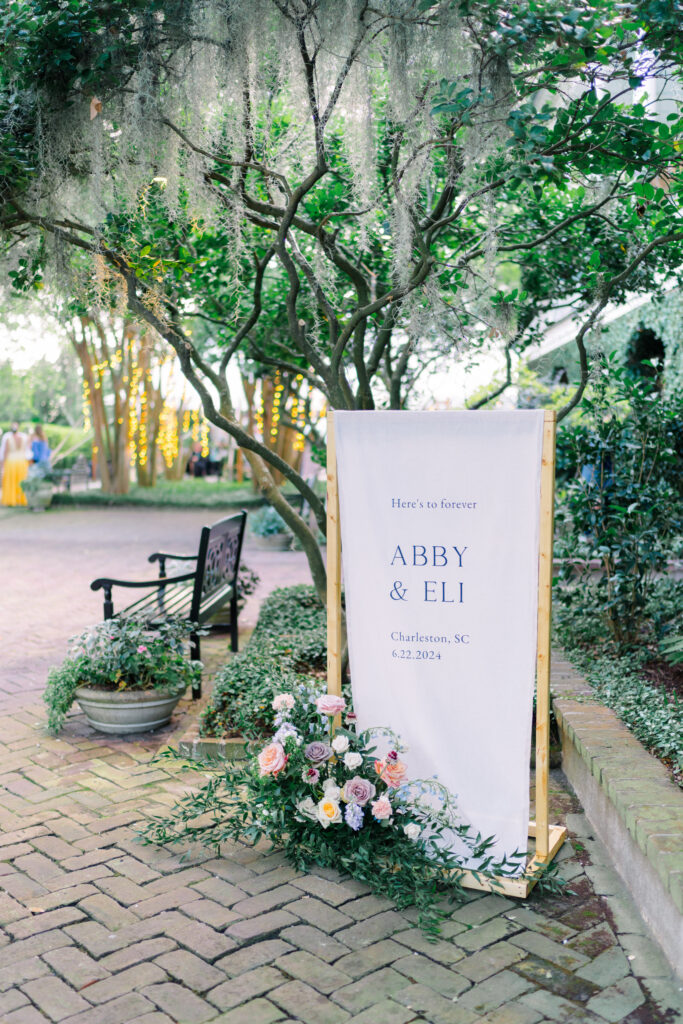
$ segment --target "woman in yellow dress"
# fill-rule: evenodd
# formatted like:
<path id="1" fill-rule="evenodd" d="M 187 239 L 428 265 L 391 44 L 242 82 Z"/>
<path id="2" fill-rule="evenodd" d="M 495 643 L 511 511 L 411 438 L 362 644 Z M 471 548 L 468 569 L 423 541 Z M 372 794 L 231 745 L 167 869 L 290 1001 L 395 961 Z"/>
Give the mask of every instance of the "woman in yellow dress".
<path id="1" fill-rule="evenodd" d="M 27 457 L 27 436 L 19 430 L 18 423 L 13 423 L 10 431 L 4 435 L 0 444 L 0 464 L 2 468 L 2 483 L 1 504 L 5 506 L 23 506 L 27 504 L 25 495 L 20 485 L 22 480 L 27 476 L 29 464 Z"/>

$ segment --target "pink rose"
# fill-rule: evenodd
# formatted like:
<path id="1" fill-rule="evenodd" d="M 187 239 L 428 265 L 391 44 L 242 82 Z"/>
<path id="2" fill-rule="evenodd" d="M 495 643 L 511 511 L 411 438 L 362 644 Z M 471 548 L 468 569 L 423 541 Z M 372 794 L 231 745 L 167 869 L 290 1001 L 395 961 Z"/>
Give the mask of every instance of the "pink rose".
<path id="1" fill-rule="evenodd" d="M 382 796 L 371 804 L 371 808 L 373 816 L 377 821 L 388 820 L 392 817 L 392 807 L 389 800 L 386 796 Z"/>
<path id="2" fill-rule="evenodd" d="M 287 758 L 283 746 L 278 742 L 273 742 L 264 748 L 258 756 L 258 760 L 261 776 L 272 774 L 275 778 L 279 772 L 284 768 L 287 762 Z"/>
<path id="3" fill-rule="evenodd" d="M 333 716 L 343 711 L 346 705 L 344 698 L 333 695 L 327 694 L 317 698 L 316 705 L 318 712 L 322 715 L 329 716 Z"/>
<path id="4" fill-rule="evenodd" d="M 363 806 L 376 795 L 376 788 L 371 782 L 358 776 L 354 776 L 345 783 L 341 795 L 343 800 L 348 803 L 356 803 L 360 806 Z"/>
<path id="5" fill-rule="evenodd" d="M 148 652 L 148 648 L 144 645 L 139 645 L 137 649 L 137 653 L 141 654 L 146 653 Z"/>
<path id="6" fill-rule="evenodd" d="M 387 757 L 387 761 L 375 760 L 375 770 L 379 776 L 389 788 L 399 788 L 403 781 L 407 772 L 407 766 L 397 758 L 397 756 L 394 752 L 394 758 Z"/>
<path id="7" fill-rule="evenodd" d="M 275 696 L 274 700 L 272 702 L 272 708 L 277 712 L 292 710 L 295 704 L 294 698 L 291 694 L 283 693 Z"/>

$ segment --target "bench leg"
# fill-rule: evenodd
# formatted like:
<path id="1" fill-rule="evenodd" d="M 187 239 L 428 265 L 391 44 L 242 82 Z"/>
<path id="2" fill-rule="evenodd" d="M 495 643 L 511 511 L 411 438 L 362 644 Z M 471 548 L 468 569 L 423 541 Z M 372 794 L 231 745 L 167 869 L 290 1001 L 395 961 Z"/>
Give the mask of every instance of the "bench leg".
<path id="1" fill-rule="evenodd" d="M 197 633 L 192 633 L 190 637 L 190 642 L 191 660 L 196 661 L 200 660 L 200 639 Z M 192 697 L 194 701 L 201 697 L 202 690 L 201 685 L 201 679 L 192 688 Z"/>
<path id="2" fill-rule="evenodd" d="M 238 611 L 237 600 L 236 596 L 231 599 L 230 606 L 230 626 L 231 648 L 232 652 L 238 652 Z"/>

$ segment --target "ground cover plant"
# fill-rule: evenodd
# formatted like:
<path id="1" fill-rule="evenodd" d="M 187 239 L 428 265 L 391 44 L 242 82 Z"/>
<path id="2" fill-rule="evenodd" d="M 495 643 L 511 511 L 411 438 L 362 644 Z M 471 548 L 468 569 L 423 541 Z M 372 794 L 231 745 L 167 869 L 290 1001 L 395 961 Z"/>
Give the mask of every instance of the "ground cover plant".
<path id="1" fill-rule="evenodd" d="M 683 787 L 683 700 L 681 696 L 682 685 L 678 692 L 669 690 L 663 685 L 649 682 L 642 661 L 632 655 L 620 656 L 613 652 L 601 653 L 575 647 L 568 650 L 574 664 L 584 673 L 594 692 L 594 696 L 613 710 L 642 744 L 666 764 L 679 784 Z"/>
<path id="2" fill-rule="evenodd" d="M 333 867 L 369 885 L 376 894 L 390 898 L 398 907 L 417 906 L 420 926 L 430 934 L 437 932 L 440 919 L 448 912 L 438 905 L 445 897 L 448 902 L 463 897 L 460 875 L 466 863 L 482 873 L 516 874 L 526 852 L 495 863 L 489 852 L 492 841 L 472 832 L 462 821 L 451 794 L 436 780 L 410 779 L 398 737 L 384 728 L 357 733 L 354 714 L 344 698 L 325 694 L 325 682 L 309 682 L 290 691 L 276 692 L 269 703 L 273 728 L 265 744 L 261 740 L 247 760 L 221 766 L 190 764 L 194 769 L 211 776 L 201 789 L 181 799 L 166 817 L 152 818 L 144 829 L 142 838 L 149 843 L 172 844 L 198 840 L 220 851 L 221 844 L 231 839 L 255 843 L 264 838 L 277 845 L 300 871 L 315 865 Z M 343 727 L 334 727 L 335 716 L 344 714 Z M 451 850 L 455 838 L 459 852 Z"/>
<path id="3" fill-rule="evenodd" d="M 595 582 L 557 589 L 553 617 L 556 638 L 593 688 L 594 698 L 612 708 L 644 746 L 667 765 L 678 782 L 683 786 L 683 665 L 680 660 L 683 643 L 680 632 L 683 615 L 683 581 L 664 577 L 654 581 L 644 608 L 644 635 L 648 640 L 626 650 L 615 643 L 610 635 L 603 612 L 601 590 Z"/>
<path id="4" fill-rule="evenodd" d="M 292 693 L 316 680 L 322 685 L 326 663 L 326 613 L 311 585 L 300 585 L 275 590 L 263 602 L 256 627 L 246 647 L 228 662 L 215 678 L 210 703 L 202 714 L 201 733 L 207 736 L 243 736 L 258 739 L 270 728 L 273 718 L 272 701 L 276 692 Z"/>

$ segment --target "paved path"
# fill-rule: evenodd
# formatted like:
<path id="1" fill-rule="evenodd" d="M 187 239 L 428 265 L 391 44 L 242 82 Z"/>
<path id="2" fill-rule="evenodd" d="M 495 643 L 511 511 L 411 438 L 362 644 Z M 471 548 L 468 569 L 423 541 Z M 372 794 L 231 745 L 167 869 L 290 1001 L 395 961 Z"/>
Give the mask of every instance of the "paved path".
<path id="1" fill-rule="evenodd" d="M 135 742 L 100 737 L 74 712 L 59 739 L 46 735 L 40 697 L 46 665 L 61 658 L 67 636 L 98 616 L 99 604 L 86 585 L 99 572 L 134 573 L 157 543 L 186 549 L 206 514 L 149 510 L 95 511 L 0 518 L 0 595 L 4 633 L 0 719 L 0 1017 L 1 1024 L 128 1024 L 269 1024 L 273 1022 L 392 1024 L 426 1021 L 436 1024 L 534 1024 L 541 1021 L 646 1024 L 676 1020 L 683 1004 L 667 968 L 576 803 L 557 776 L 552 779 L 553 818 L 567 820 L 573 839 L 561 853 L 562 873 L 572 884 L 562 897 L 519 902 L 480 894 L 451 912 L 438 943 L 429 944 L 414 926 L 413 912 L 400 913 L 359 885 L 325 870 L 299 875 L 276 852 L 233 845 L 215 854 L 191 849 L 183 861 L 177 853 L 139 845 L 133 827 L 148 813 L 163 813 L 189 783 L 177 770 L 149 764 L 156 749 L 170 741 L 170 729 Z M 267 555 L 247 550 L 247 562 L 265 573 L 267 587 L 305 578 L 303 561 L 298 554 Z"/>
<path id="2" fill-rule="evenodd" d="M 34 700 L 36 691 L 42 691 L 49 667 L 62 661 L 69 637 L 102 617 L 102 591 L 90 591 L 90 581 L 99 576 L 139 579 L 156 577 L 155 568 L 146 561 L 153 550 L 184 552 L 196 551 L 201 527 L 220 517 L 218 511 L 197 509 L 118 508 L 73 510 L 58 507 L 46 513 L 0 510 L 0 643 L 4 652 L 0 667 L 0 709 L 3 697 L 11 697 L 10 707 L 25 699 Z M 247 540 L 242 560 L 265 578 L 256 599 L 249 603 L 240 620 L 244 626 L 255 625 L 259 596 L 277 587 L 310 580 L 305 559 L 301 552 L 266 552 Z"/>

